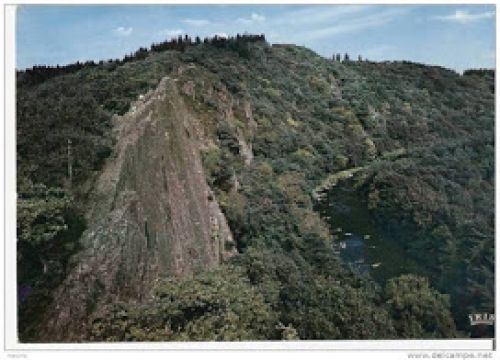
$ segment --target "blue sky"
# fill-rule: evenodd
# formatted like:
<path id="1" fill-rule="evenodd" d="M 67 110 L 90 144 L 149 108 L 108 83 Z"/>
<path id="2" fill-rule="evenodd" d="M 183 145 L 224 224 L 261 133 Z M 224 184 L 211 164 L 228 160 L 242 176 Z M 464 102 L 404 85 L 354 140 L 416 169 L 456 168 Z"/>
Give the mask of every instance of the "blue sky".
<path id="1" fill-rule="evenodd" d="M 52 65 L 88 60 L 120 58 L 142 46 L 147 47 L 151 44 L 179 34 L 206 36 L 215 34 L 264 33 L 270 43 L 291 43 L 305 46 L 324 56 L 330 57 L 333 52 L 348 53 L 354 58 L 359 54 L 371 60 L 406 60 L 444 66 L 460 71 L 469 68 L 485 67 L 492 69 L 495 65 L 495 5 L 348 5 L 179 5 L 100 5 L 84 6 L 28 5 L 18 7 L 16 15 L 16 56 L 17 68 L 21 69 L 39 64 Z"/>

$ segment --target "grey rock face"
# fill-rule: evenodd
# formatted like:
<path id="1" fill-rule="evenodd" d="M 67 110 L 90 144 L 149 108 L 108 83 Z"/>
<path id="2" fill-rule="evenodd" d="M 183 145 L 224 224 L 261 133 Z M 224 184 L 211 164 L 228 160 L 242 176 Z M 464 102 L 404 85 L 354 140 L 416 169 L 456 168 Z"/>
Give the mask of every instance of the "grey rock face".
<path id="1" fill-rule="evenodd" d="M 143 300 L 149 297 L 156 281 L 162 277 L 171 276 L 181 277 L 194 271 L 211 268 L 235 253 L 233 238 L 225 218 L 207 185 L 199 153 L 197 134 L 194 130 L 196 119 L 190 114 L 178 92 L 176 81 L 165 77 L 156 89 L 142 96 L 131 107 L 131 111 L 123 116 L 114 118 L 114 130 L 117 142 L 114 151 L 99 176 L 90 197 L 87 216 L 88 228 L 82 237 L 83 250 L 71 260 L 73 267 L 66 279 L 54 293 L 54 300 L 37 329 L 41 342 L 85 341 L 87 325 L 93 314 L 100 306 L 118 301 Z"/>

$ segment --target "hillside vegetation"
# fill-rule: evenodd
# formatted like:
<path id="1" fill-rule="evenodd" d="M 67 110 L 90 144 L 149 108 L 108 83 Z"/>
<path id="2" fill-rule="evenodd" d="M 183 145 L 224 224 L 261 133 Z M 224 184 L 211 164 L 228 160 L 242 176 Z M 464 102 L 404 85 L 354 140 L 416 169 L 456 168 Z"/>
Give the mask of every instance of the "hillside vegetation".
<path id="1" fill-rule="evenodd" d="M 93 206 L 89 197 L 98 174 L 116 143 L 112 118 L 133 110 L 130 104 L 155 86 L 166 76 L 174 78 L 186 104 L 199 124 L 203 164 L 207 182 L 225 214 L 239 253 L 215 269 L 200 269 L 181 279 L 165 276 L 154 289 L 154 295 L 146 300 L 110 303 L 91 319 L 86 338 L 100 341 L 183 340 L 430 338 L 466 336 L 492 336 L 488 331 L 479 332 L 468 326 L 468 313 L 494 312 L 494 71 L 468 71 L 461 75 L 447 69 L 405 62 L 332 61 L 295 45 L 269 45 L 261 35 L 230 39 L 186 40 L 154 45 L 120 61 L 79 64 L 60 69 L 40 68 L 18 72 L 17 97 L 18 228 L 18 285 L 21 340 L 37 342 L 38 334 L 28 331 L 72 266 L 69 260 L 82 246 L 79 239 L 86 226 L 84 214 Z M 314 207 L 314 190 L 334 174 L 355 168 L 355 188 L 368 202 L 369 210 L 381 228 L 398 236 L 408 255 L 428 268 L 422 274 L 405 274 L 381 284 L 348 270 L 330 248 L 331 232 Z"/>

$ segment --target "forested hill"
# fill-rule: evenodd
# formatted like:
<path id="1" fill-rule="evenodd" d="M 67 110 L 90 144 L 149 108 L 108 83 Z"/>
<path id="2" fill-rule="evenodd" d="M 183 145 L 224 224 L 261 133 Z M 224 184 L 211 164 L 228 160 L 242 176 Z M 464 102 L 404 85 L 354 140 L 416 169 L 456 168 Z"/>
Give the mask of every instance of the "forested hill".
<path id="1" fill-rule="evenodd" d="M 470 328 L 467 314 L 494 312 L 494 70 L 468 70 L 461 75 L 448 69 L 406 62 L 376 62 L 322 57 L 301 46 L 268 44 L 262 35 L 230 38 L 199 39 L 181 38 L 142 49 L 122 60 L 80 63 L 56 68 L 37 67 L 17 73 L 18 297 L 21 341 L 114 340 L 180 340 L 417 338 L 491 336 L 491 328 Z M 400 275 L 382 284 L 349 270 L 331 249 L 332 231 L 315 210 L 315 190 L 338 172 L 356 169 L 352 187 L 366 202 L 379 227 L 397 237 L 407 256 L 427 269 L 421 273 Z M 139 203 L 127 216 L 138 224 L 137 246 L 118 248 L 128 240 L 115 241 L 114 234 L 99 235 L 100 212 L 108 206 L 115 223 L 120 221 L 117 210 Z M 210 235 L 223 249 L 203 261 L 201 240 L 188 249 L 181 244 L 192 235 L 176 232 L 175 211 L 192 218 L 196 238 Z M 80 298 L 82 328 L 63 332 L 47 322 L 48 314 L 72 325 L 71 311 L 54 314 L 55 304 L 70 303 Z M 108 268 L 105 276 L 90 255 L 99 240 L 126 268 Z M 157 264 L 144 270 L 143 284 L 125 264 L 134 259 L 134 249 L 141 252 L 140 262 Z M 156 202 L 175 198 L 177 202 L 165 214 L 166 220 L 155 220 Z M 223 214 L 217 226 L 226 240 L 213 233 L 213 220 L 219 206 Z M 104 184 L 121 196 L 107 199 Z M 169 191 L 173 187 L 190 199 L 188 203 Z M 165 194 L 165 200 L 148 192 L 148 186 Z M 182 258 L 169 257 L 180 245 Z M 155 187 L 162 175 L 168 185 Z M 116 284 L 129 284 L 134 288 L 125 290 Z M 229 234 L 221 230 L 227 221 Z M 85 281 L 86 288 L 74 284 Z"/>

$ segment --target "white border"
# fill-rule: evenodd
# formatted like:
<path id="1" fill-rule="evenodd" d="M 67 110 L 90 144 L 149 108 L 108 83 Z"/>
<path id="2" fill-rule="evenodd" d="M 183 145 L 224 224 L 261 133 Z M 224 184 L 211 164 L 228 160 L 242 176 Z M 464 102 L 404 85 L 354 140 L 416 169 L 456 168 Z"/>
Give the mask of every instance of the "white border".
<path id="1" fill-rule="evenodd" d="M 191 4 L 198 5 L 215 5 L 219 4 L 224 5 L 316 5 L 496 5 L 499 1 L 491 0 L 482 1 L 468 0 L 415 0 L 411 1 L 379 0 L 348 1 L 322 0 L 304 1 L 306 0 L 259 0 L 255 1 L 247 0 L 148 0 L 141 2 L 137 0 L 81 0 L 73 2 L 66 0 L 49 0 L 45 1 L 37 0 L 26 0 L 22 1 L 16 0 L 2 0 L 2 3 L 13 5 L 29 4 L 52 5 L 58 4 L 63 5 L 128 5 L 163 5 L 187 5 Z"/>
<path id="2" fill-rule="evenodd" d="M 488 339 L 428 340 L 381 340 L 305 341 L 283 342 L 266 341 L 262 342 L 204 342 L 122 343 L 51 344 L 21 344 L 16 341 L 16 286 L 15 282 L 16 266 L 15 248 L 16 228 L 15 214 L 16 210 L 15 176 L 16 170 L 15 153 L 15 40 L 15 6 L 6 6 L 2 9 L 5 21 L 2 30 L 2 42 L 5 38 L 3 66 L 4 71 L 4 95 L 1 100 L 4 106 L 5 114 L 2 152 L 3 170 L 2 182 L 5 187 L 4 197 L 5 205 L 3 209 L 4 213 L 0 223 L 5 232 L 4 247 L 0 250 L 0 254 L 5 261 L 5 297 L 0 300 L 5 322 L 5 329 L 1 316 L 0 320 L 2 349 L 7 350 L 38 351 L 50 350 L 51 359 L 58 353 L 54 350 L 98 350 L 102 351 L 117 350 L 176 350 L 188 349 L 195 350 L 254 350 L 258 349 L 275 350 L 365 350 L 360 352 L 366 354 L 366 350 L 403 350 L 409 351 L 440 350 L 464 351 L 469 350 L 493 350 L 494 342 Z M 194 0 L 172 1 L 148 0 L 147 4 L 232 4 L 253 4 L 247 1 L 209 1 Z M 497 4 L 496 1 L 475 2 L 458 0 L 460 1 L 413 1 L 403 5 L 443 4 L 447 5 L 458 4 Z M 120 0 L 101 2 L 89 0 L 80 0 L 78 4 L 138 4 L 133 0 Z M 296 0 L 278 1 L 260 0 L 258 4 L 313 4 Z M 389 0 L 363 1 L 363 4 L 399 4 Z M 69 4 L 65 0 L 52 0 L 44 4 Z M 333 4 L 333 1 L 315 0 L 314 4 Z M 41 4 L 41 1 L 27 0 L 21 4 Z M 500 225 L 499 215 L 495 213 L 496 226 Z M 392 358 L 391 354 L 385 353 L 383 358 Z M 500 197 L 495 191 L 496 205 Z M 499 89 L 499 82 L 497 77 L 495 89 Z M 499 178 L 498 166 L 496 166 L 496 178 Z M 20 1 L 11 1 L 10 4 L 20 4 Z M 498 259 L 499 250 L 497 246 L 496 251 L 496 259 Z M 496 296 L 496 307 L 498 310 L 499 300 Z M 496 140 L 500 130 L 496 127 Z M 334 4 L 346 4 L 344 1 Z M 498 266 L 496 262 L 495 266 L 497 271 Z M 370 357 L 375 356 L 371 352 Z M 498 32 L 496 39 L 498 43 Z M 2 267 L 0 274 L 4 271 Z"/>
<path id="3" fill-rule="evenodd" d="M 5 185 L 5 240 L 5 287 L 5 319 L 6 331 L 5 335 L 6 341 L 6 346 L 17 342 L 16 336 L 17 332 L 16 289 L 16 193 L 16 144 L 15 93 L 15 6 L 5 6 L 5 19 L 4 28 L 6 33 L 5 40 L 5 48 L 10 50 L 5 52 L 4 57 L 5 65 L 5 80 L 4 84 L 5 88 L 5 132 L 4 136 L 5 142 L 5 172 L 4 177 Z"/>
<path id="4" fill-rule="evenodd" d="M 30 344 L 8 343 L 6 348 L 10 350 L 133 350 L 181 350 L 185 349 L 198 350 L 312 350 L 354 350 L 358 351 L 367 350 L 378 350 L 387 351 L 391 350 L 418 351 L 428 350 L 479 351 L 491 351 L 493 347 L 493 339 L 458 339 L 456 340 L 313 340 L 291 341 L 254 341 L 232 342 L 147 342 L 93 343 L 47 344 Z"/>

